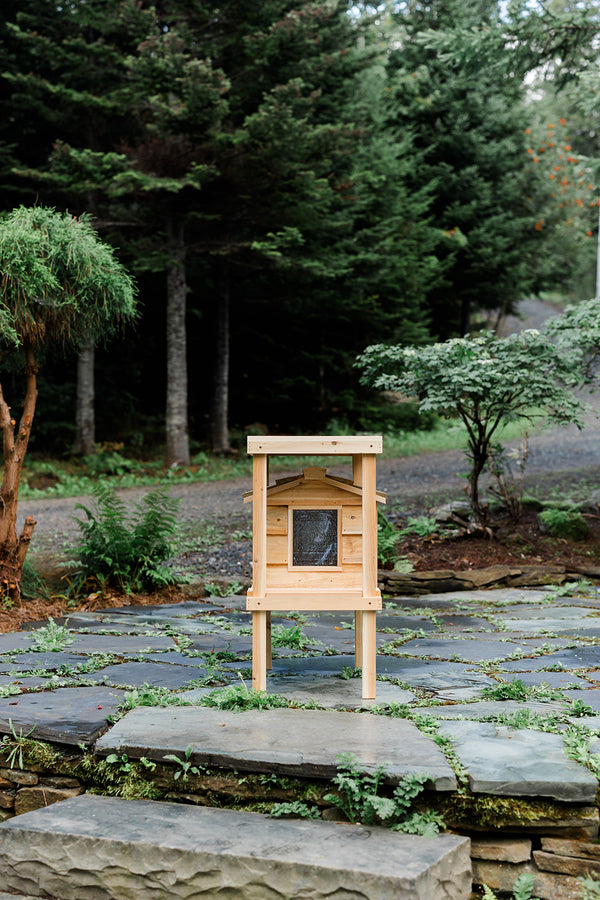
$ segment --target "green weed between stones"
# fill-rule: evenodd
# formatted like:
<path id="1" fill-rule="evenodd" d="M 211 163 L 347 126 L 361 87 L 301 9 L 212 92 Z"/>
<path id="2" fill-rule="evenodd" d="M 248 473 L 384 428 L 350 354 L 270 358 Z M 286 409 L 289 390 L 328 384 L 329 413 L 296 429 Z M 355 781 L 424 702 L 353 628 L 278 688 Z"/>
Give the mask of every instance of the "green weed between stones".
<path id="1" fill-rule="evenodd" d="M 513 896 L 514 900 L 539 900 L 539 898 L 534 897 L 533 893 L 535 880 L 533 873 L 522 873 L 516 880 L 513 886 Z M 483 888 L 482 900 L 497 900 L 496 894 L 485 884 Z"/>
<path id="2" fill-rule="evenodd" d="M 47 625 L 39 628 L 31 635 L 35 650 L 41 652 L 61 650 L 74 641 L 74 634 L 66 626 L 58 625 L 54 622 L 53 618 L 49 617 Z"/>
<path id="3" fill-rule="evenodd" d="M 399 832 L 429 836 L 436 835 L 444 825 L 441 815 L 429 809 L 413 810 L 413 802 L 423 792 L 430 777 L 427 773 L 408 774 L 391 790 L 384 787 L 385 766 L 381 765 L 371 771 L 363 769 L 352 754 L 343 754 L 338 757 L 340 764 L 333 783 L 337 789 L 335 793 L 328 793 L 324 799 L 340 810 L 349 821 L 369 825 L 382 825 Z"/>

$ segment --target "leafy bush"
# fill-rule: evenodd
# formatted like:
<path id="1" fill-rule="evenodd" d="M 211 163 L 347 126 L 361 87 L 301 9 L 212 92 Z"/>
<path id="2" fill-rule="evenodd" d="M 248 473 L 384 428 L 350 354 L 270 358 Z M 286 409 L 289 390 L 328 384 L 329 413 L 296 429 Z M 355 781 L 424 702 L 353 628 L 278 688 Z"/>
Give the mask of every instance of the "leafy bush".
<path id="1" fill-rule="evenodd" d="M 542 526 L 547 532 L 553 536 L 563 538 L 570 538 L 576 541 L 584 540 L 590 535 L 590 529 L 588 524 L 581 514 L 574 510 L 552 509 L 547 509 L 539 513 L 539 519 Z"/>
<path id="2" fill-rule="evenodd" d="M 178 532 L 177 511 L 180 500 L 169 497 L 161 488 L 146 494 L 134 508 L 133 514 L 128 518 L 126 505 L 111 489 L 101 484 L 94 488 L 93 494 L 98 508 L 95 513 L 80 503 L 75 509 L 82 509 L 88 520 L 77 519 L 82 534 L 78 550 L 85 578 L 91 577 L 127 591 L 167 586 L 176 582 L 176 575 L 162 564 L 173 554 L 174 542 Z"/>

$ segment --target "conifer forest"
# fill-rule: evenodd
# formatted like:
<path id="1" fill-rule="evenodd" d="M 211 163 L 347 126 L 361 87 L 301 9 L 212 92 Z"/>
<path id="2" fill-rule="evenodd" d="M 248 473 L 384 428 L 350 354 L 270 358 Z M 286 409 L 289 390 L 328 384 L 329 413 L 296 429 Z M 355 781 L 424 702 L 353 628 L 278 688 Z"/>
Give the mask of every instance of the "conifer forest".
<path id="1" fill-rule="evenodd" d="M 80 291 L 77 326 L 66 314 L 51 342 L 25 306 L 19 333 L 9 317 L 8 287 L 20 303 L 44 305 L 44 291 L 17 297 L 19 259 L 0 255 L 0 383 L 15 412 L 24 404 L 23 355 L 14 352 L 24 333 L 36 344 L 37 404 L 30 449 L 46 454 L 90 453 L 98 443 L 119 443 L 132 453 L 163 452 L 168 465 L 184 463 L 201 448 L 222 453 L 241 447 L 245 433 L 337 433 L 418 427 L 415 406 L 386 404 L 385 396 L 361 384 L 355 361 L 369 344 L 423 345 L 496 327 L 525 297 L 540 296 L 556 303 L 572 303 L 595 296 L 600 194 L 600 6 L 572 0 L 390 0 L 370 3 L 319 0 L 2 0 L 0 13 L 0 223 L 17 248 L 26 244 L 18 228 L 54 209 L 61 230 L 71 221 L 93 230 L 96 273 L 89 294 Z M 98 273 L 106 263 L 119 281 L 111 327 L 101 327 L 109 304 Z M 84 277 L 68 252 L 63 265 L 74 281 Z"/>

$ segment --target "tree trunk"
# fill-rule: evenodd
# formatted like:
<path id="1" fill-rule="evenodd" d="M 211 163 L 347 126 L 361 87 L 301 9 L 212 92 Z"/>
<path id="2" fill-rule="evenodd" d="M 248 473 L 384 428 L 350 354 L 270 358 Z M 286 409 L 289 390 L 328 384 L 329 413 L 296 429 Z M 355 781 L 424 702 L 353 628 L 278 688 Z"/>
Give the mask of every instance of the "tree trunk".
<path id="1" fill-rule="evenodd" d="M 76 423 L 75 438 L 73 449 L 74 453 L 86 455 L 93 454 L 95 447 L 95 409 L 94 360 L 95 352 L 94 341 L 90 337 L 82 347 L 78 355 L 77 370 Z"/>
<path id="2" fill-rule="evenodd" d="M 37 396 L 37 375 L 38 369 L 31 345 L 25 344 L 26 391 L 23 412 L 17 431 L 15 431 L 16 423 L 6 402 L 0 386 L 0 428 L 3 444 L 4 471 L 0 494 L 0 592 L 16 602 L 20 602 L 20 584 L 23 566 L 33 531 L 36 523 L 32 516 L 27 516 L 21 534 L 17 538 L 16 526 L 18 502 L 18 493 L 23 460 L 26 452 L 32 425 Z"/>
<path id="3" fill-rule="evenodd" d="M 179 465 L 189 465 L 190 461 L 187 405 L 188 405 L 186 332 L 186 309 L 187 289 L 185 265 L 185 249 L 183 224 L 176 225 L 171 218 L 168 223 L 168 235 L 172 262 L 167 274 L 167 320 L 166 325 L 167 359 L 166 432 L 166 461 L 168 466 Z"/>
<path id="4" fill-rule="evenodd" d="M 229 411 L 229 375 L 230 353 L 230 327 L 229 323 L 230 307 L 230 293 L 229 272 L 227 264 L 223 262 L 220 266 L 217 278 L 218 298 L 218 309 L 216 350 L 217 354 L 214 377 L 213 394 L 210 427 L 210 439 L 212 451 L 219 453 L 225 453 L 231 450 L 228 425 Z"/>

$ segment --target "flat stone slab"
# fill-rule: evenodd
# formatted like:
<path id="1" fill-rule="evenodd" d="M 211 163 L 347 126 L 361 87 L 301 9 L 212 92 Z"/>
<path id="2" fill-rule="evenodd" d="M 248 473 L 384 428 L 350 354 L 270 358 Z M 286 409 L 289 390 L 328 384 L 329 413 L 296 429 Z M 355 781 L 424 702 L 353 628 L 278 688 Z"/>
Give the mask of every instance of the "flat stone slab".
<path id="1" fill-rule="evenodd" d="M 415 707 L 413 711 L 415 715 L 423 715 L 443 719 L 471 719 L 476 720 L 491 716 L 515 713 L 525 710 L 543 715 L 556 714 L 565 714 L 566 710 L 565 702 L 555 701 L 546 703 L 539 701 L 479 701 L 474 703 L 460 703 L 437 706 Z M 582 723 L 588 722 L 586 718 L 576 720 Z"/>
<path id="2" fill-rule="evenodd" d="M 429 838 L 397 834 L 384 829 L 317 821 L 272 819 L 260 814 L 148 801 L 127 801 L 116 798 L 85 795 L 10 819 L 0 826 L 0 888 L 24 891 L 40 891 L 69 900 L 85 897 L 127 900 L 132 897 L 157 900 L 212 896 L 258 898 L 329 900 L 333 897 L 384 900 L 467 900 L 472 889 L 468 838 L 450 834 Z"/>
<path id="3" fill-rule="evenodd" d="M 127 636 L 86 634 L 75 634 L 74 639 L 65 649 L 71 652 L 88 653 L 112 653 L 122 656 L 135 655 L 147 650 L 166 650 L 171 649 L 175 646 L 172 638 L 159 635 L 145 635 Z"/>
<path id="4" fill-rule="evenodd" d="M 26 694 L 0 699 L 0 733 L 10 734 L 12 729 L 25 734 L 30 732 L 33 739 L 52 741 L 69 745 L 93 742 L 107 727 L 106 717 L 115 714 L 124 695 L 123 691 L 105 687 L 82 687 L 63 687 L 52 691 Z"/>
<path id="5" fill-rule="evenodd" d="M 332 778 L 336 773 L 342 754 L 352 753 L 364 769 L 372 770 L 383 764 L 388 782 L 396 783 L 409 773 L 427 773 L 436 791 L 447 791 L 457 788 L 454 773 L 436 744 L 406 720 L 363 714 L 283 708 L 259 711 L 230 712 L 212 708 L 190 707 L 146 708 L 139 707 L 126 714 L 96 744 L 96 751 L 103 754 L 126 752 L 128 756 L 161 759 L 168 753 L 183 754 L 191 744 L 193 748 L 191 757 L 195 763 L 258 772 L 274 772 L 301 777 Z"/>
<path id="6" fill-rule="evenodd" d="M 64 651 L 53 651 L 20 653 L 12 655 L 8 662 L 0 664 L 0 672 L 9 672 L 13 671 L 26 672 L 41 669 L 51 671 L 55 671 L 63 666 L 76 667 L 86 662 L 85 657 L 71 653 Z"/>
<path id="7" fill-rule="evenodd" d="M 482 687 L 497 684 L 492 678 L 474 671 L 472 664 L 449 662 L 438 660 L 414 659 L 407 656 L 387 656 L 379 655 L 376 660 L 377 675 L 384 675 L 396 677 L 411 687 L 419 687 L 431 690 L 470 686 Z M 300 674 L 309 675 L 339 675 L 344 668 L 354 668 L 354 656 L 341 655 L 318 657 L 301 657 L 273 660 L 272 675 Z M 239 668 L 239 664 L 227 663 L 223 668 Z"/>
<path id="8" fill-rule="evenodd" d="M 461 660 L 475 662 L 506 658 L 512 653 L 521 649 L 520 644 L 514 643 L 482 640 L 477 638 L 470 640 L 462 640 L 450 637 L 437 639 L 414 639 L 403 645 L 402 650 L 413 656 L 422 656 L 435 657 L 450 660 L 456 658 Z"/>
<path id="9" fill-rule="evenodd" d="M 440 721 L 440 731 L 452 738 L 458 758 L 468 772 L 470 789 L 475 793 L 488 793 L 496 795 L 549 797 L 559 800 L 576 803 L 594 802 L 598 786 L 597 780 L 590 771 L 566 757 L 562 738 L 557 734 L 528 730 L 516 730 L 494 724 L 469 721 Z"/>
<path id="10" fill-rule="evenodd" d="M 138 687 L 144 684 L 175 689 L 181 688 L 192 680 L 204 677 L 209 670 L 196 667 L 149 661 L 140 662 L 129 662 L 109 666 L 92 674 L 88 677 L 96 682 L 115 686 Z"/>
<path id="11" fill-rule="evenodd" d="M 312 701 L 324 709 L 369 709 L 394 703 L 409 703 L 416 699 L 416 695 L 393 684 L 385 682 L 377 682 L 376 691 L 376 700 L 362 699 L 362 682 L 360 678 L 344 679 L 337 678 L 321 679 L 299 676 L 267 677 L 267 692 L 280 695 L 298 703 L 308 703 Z"/>

